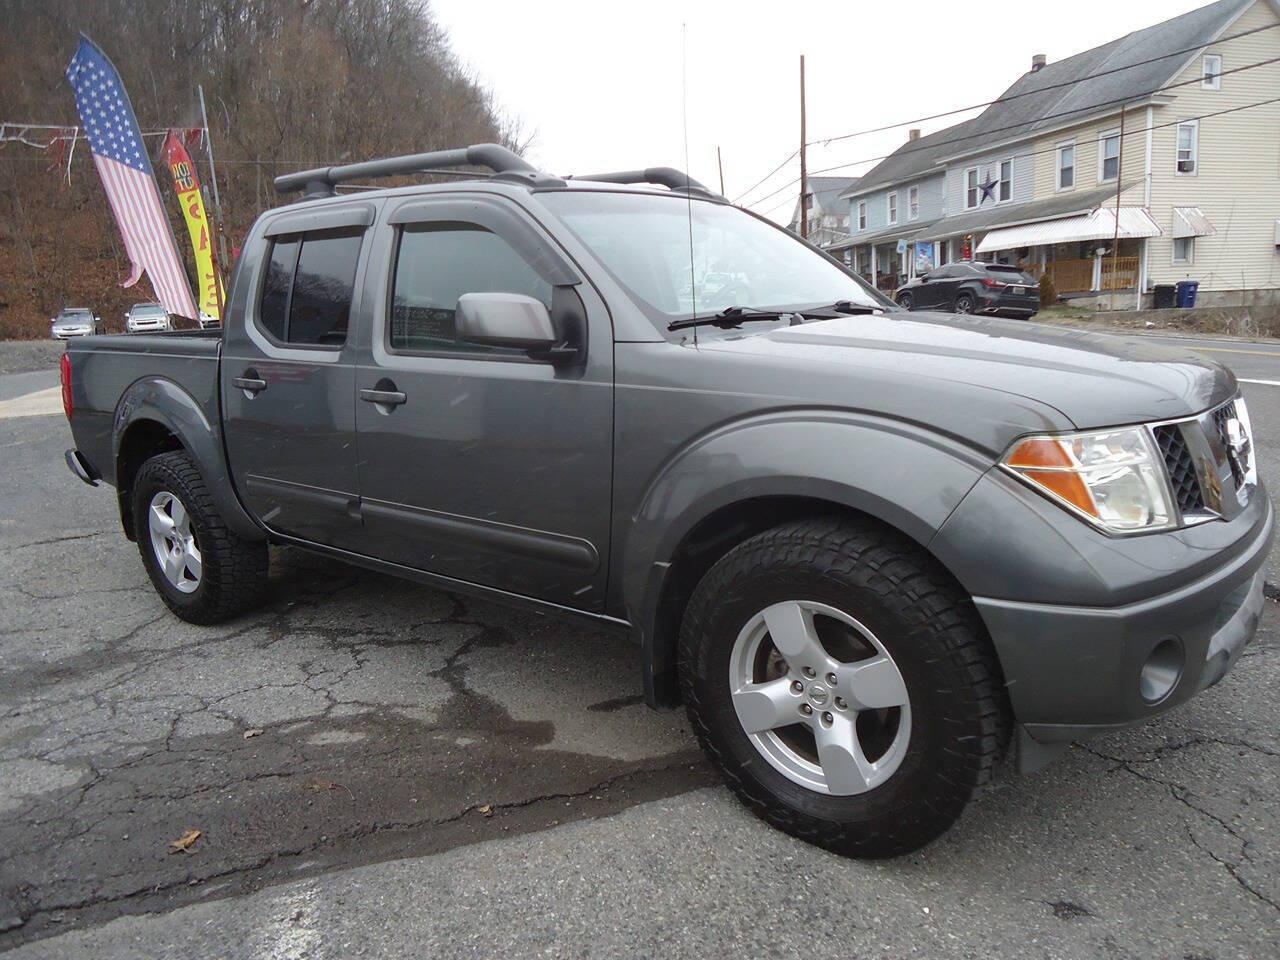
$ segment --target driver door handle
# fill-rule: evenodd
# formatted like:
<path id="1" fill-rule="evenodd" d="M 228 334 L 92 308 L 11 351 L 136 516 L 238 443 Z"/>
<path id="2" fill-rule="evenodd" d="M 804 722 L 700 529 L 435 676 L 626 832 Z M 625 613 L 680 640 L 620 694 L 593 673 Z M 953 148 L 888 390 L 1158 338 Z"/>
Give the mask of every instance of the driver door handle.
<path id="1" fill-rule="evenodd" d="M 391 406 L 401 405 L 407 402 L 407 397 L 404 392 L 392 390 L 360 389 L 360 397 L 363 401 Z"/>

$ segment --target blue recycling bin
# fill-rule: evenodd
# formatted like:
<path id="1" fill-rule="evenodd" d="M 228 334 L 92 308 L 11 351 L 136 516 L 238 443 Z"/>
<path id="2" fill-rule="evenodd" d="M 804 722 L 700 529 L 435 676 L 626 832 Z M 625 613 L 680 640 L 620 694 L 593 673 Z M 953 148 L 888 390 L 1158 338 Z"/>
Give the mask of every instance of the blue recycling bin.
<path id="1" fill-rule="evenodd" d="M 1176 305 L 1180 308 L 1193 308 L 1196 304 L 1199 283 L 1196 281 L 1181 281 L 1176 284 Z"/>

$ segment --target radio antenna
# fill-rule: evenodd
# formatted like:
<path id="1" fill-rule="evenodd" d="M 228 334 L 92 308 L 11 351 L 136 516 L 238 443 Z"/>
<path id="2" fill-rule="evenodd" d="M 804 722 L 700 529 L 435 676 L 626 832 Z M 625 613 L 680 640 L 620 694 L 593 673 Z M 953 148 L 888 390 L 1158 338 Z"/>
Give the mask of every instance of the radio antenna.
<path id="1" fill-rule="evenodd" d="M 685 177 L 688 182 L 689 159 L 687 109 L 687 23 L 682 21 L 682 116 Z M 696 298 L 696 278 L 695 274 L 692 219 L 692 196 L 689 188 L 690 184 L 686 182 L 685 186 L 689 241 L 690 285 L 692 316 L 697 319 Z M 697 326 L 693 325 L 692 330 L 694 346 L 697 347 Z"/>

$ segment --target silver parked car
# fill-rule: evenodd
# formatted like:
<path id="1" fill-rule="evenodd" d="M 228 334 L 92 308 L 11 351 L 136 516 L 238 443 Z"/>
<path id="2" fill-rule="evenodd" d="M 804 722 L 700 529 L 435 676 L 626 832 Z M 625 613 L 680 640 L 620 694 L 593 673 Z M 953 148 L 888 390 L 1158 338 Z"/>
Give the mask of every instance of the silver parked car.
<path id="1" fill-rule="evenodd" d="M 161 304 L 153 302 L 135 303 L 125 315 L 125 327 L 127 333 L 166 331 L 173 330 L 173 325 L 171 319 Z"/>
<path id="2" fill-rule="evenodd" d="M 51 322 L 51 338 L 59 340 L 65 340 L 72 337 L 101 333 L 101 319 L 93 314 L 89 308 L 81 307 L 64 307 Z"/>

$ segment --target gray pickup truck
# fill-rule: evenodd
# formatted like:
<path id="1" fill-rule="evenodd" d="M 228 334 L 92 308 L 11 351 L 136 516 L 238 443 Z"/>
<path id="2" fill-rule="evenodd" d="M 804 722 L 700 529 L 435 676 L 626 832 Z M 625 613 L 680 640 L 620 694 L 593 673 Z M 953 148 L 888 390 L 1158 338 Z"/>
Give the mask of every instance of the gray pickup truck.
<path id="1" fill-rule="evenodd" d="M 632 637 L 642 650 L 644 692 L 650 705 L 684 702 L 697 736 L 743 802 L 775 826 L 836 851 L 873 858 L 911 851 L 947 830 L 1007 751 L 1024 771 L 1041 765 L 1072 740 L 1149 719 L 1221 680 L 1256 631 L 1273 520 L 1271 501 L 1256 474 L 1248 414 L 1232 373 L 1214 362 L 1104 335 L 1003 320 L 908 312 L 882 297 L 837 261 L 668 167 L 565 179 L 542 173 L 502 147 L 482 146 L 285 175 L 276 188 L 305 196 L 261 215 L 247 237 L 231 283 L 225 329 L 72 340 L 61 365 L 77 475 L 117 488 L 121 520 L 161 598 L 179 618 L 204 624 L 239 615 L 263 596 L 270 542 L 308 549 L 391 575 L 559 615 Z M 467 180 L 336 195 L 336 183 L 467 164 L 495 171 Z"/>

